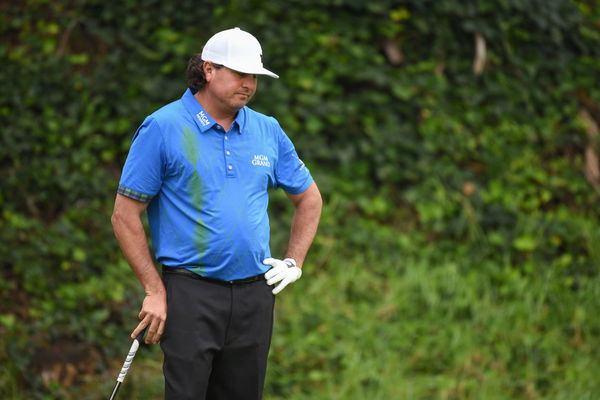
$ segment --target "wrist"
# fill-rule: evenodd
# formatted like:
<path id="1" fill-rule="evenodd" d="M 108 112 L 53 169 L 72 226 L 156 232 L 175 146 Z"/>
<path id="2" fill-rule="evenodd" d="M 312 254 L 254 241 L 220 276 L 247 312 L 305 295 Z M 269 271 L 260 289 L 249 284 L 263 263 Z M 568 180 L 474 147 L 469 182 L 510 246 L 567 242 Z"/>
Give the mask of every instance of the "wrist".
<path id="1" fill-rule="evenodd" d="M 145 294 L 148 296 L 157 296 L 155 295 L 165 296 L 166 294 L 166 290 L 161 280 L 155 284 L 149 285 L 144 288 Z"/>

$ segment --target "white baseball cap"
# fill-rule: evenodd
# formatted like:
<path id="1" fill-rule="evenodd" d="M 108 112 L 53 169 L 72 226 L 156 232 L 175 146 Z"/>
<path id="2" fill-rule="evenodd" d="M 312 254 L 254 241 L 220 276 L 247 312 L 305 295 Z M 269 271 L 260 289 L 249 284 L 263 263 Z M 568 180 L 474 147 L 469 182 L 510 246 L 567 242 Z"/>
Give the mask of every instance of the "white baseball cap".
<path id="1" fill-rule="evenodd" d="M 236 27 L 236 28 L 226 30 L 219 32 L 214 35 L 206 42 L 201 55 L 202 61 L 208 61 L 225 66 L 233 70 L 244 73 L 251 74 L 267 75 L 274 78 L 280 78 L 276 74 L 264 68 L 261 60 L 262 50 L 260 43 L 253 35 Z"/>

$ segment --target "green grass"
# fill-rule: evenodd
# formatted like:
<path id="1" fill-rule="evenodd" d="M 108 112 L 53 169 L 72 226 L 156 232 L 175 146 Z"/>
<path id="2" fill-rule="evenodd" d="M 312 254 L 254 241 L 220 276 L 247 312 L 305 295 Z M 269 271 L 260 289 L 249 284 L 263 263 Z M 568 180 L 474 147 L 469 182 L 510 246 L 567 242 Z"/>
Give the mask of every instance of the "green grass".
<path id="1" fill-rule="evenodd" d="M 516 275 L 512 267 L 473 261 L 431 259 L 425 251 L 391 264 L 378 264 L 380 257 L 366 254 L 342 266 L 308 273 L 278 304 L 276 329 L 271 356 L 267 390 L 269 399 L 397 399 L 574 399 L 600 397 L 600 383 L 594 378 L 599 371 L 596 365 L 599 322 L 592 317 L 599 305 L 598 282 L 594 277 L 575 290 L 559 285 L 555 269 L 540 267 L 538 273 Z"/>
<path id="2" fill-rule="evenodd" d="M 277 299 L 275 329 L 265 390 L 265 400 L 437 399 L 524 399 L 578 400 L 600 398 L 599 335 L 600 323 L 595 314 L 600 307 L 600 286 L 596 277 L 581 278 L 576 287 L 565 283 L 562 270 L 551 265 L 534 265 L 527 274 L 517 265 L 504 264 L 492 258 L 468 257 L 459 248 L 450 256 L 440 257 L 440 250 L 429 246 L 417 246 L 400 238 L 386 238 L 398 246 L 398 252 L 383 258 L 378 250 L 360 249 L 344 250 L 342 243 L 331 243 L 326 236 L 318 240 L 316 256 L 299 281 L 285 290 Z M 160 399 L 163 392 L 160 351 L 155 349 L 138 356 L 122 388 L 124 399 Z M 116 360 L 101 375 L 88 377 L 82 385 L 60 391 L 61 398 L 91 400 L 104 398 L 110 392 L 122 360 Z"/>

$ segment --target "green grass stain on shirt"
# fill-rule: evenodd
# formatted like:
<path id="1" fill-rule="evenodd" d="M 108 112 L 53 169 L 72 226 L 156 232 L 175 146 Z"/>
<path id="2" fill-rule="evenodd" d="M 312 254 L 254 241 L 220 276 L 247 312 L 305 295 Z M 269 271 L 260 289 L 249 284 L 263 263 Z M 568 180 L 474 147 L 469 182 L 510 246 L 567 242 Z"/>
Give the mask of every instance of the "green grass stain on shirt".
<path id="1" fill-rule="evenodd" d="M 185 127 L 183 133 L 183 150 L 186 158 L 195 168 L 200 158 L 200 149 L 198 144 L 197 139 L 193 131 L 189 127 Z"/>
<path id="2" fill-rule="evenodd" d="M 194 168 L 194 169 L 187 183 L 187 193 L 189 194 L 191 204 L 200 211 L 204 205 L 203 186 L 204 184 L 202 178 L 198 172 L 196 167 L 200 159 L 200 147 L 194 132 L 187 126 L 183 132 L 183 151 L 186 159 Z M 205 224 L 200 213 L 199 217 L 196 219 L 193 237 L 194 246 L 201 260 L 208 250 L 207 230 L 204 228 Z M 192 269 L 198 273 L 202 273 L 204 269 L 201 265 Z"/>

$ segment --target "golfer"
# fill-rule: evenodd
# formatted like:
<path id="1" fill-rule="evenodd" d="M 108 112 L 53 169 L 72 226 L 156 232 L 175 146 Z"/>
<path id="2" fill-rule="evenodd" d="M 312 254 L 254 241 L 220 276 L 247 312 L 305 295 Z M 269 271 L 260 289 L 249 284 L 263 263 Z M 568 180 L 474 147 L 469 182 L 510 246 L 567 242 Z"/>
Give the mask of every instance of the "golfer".
<path id="1" fill-rule="evenodd" d="M 278 76 L 263 67 L 261 46 L 254 36 L 238 28 L 218 32 L 207 41 L 200 55 L 192 56 L 188 66 L 188 88 L 181 98 L 161 108 L 146 118 L 136 132 L 122 172 L 112 218 L 114 232 L 124 254 L 146 292 L 139 317 L 141 321 L 132 333 L 132 339 L 148 325 L 147 343 L 160 343 L 164 354 L 165 399 L 173 399 L 261 399 L 272 330 L 275 295 L 300 277 L 303 262 L 317 230 L 322 204 L 320 193 L 307 168 L 298 156 L 292 143 L 275 119 L 252 110 L 246 106 L 256 92 L 258 75 Z M 269 251 L 270 230 L 267 209 L 269 187 L 283 189 L 295 207 L 287 252 L 278 258 Z M 140 217 L 146 210 L 148 217 L 156 262 L 161 264 L 162 277 L 157 273 Z"/>

